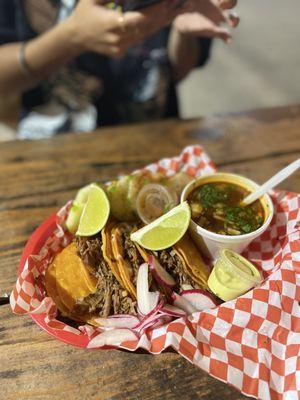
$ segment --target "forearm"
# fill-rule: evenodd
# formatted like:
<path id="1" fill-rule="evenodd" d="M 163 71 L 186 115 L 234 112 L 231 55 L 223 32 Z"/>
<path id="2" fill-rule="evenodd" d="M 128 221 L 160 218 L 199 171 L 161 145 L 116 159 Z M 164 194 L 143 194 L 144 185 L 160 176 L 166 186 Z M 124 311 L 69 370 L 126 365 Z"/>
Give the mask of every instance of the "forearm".
<path id="1" fill-rule="evenodd" d="M 178 82 L 185 78 L 197 65 L 200 57 L 201 51 L 201 47 L 198 38 L 183 34 L 179 32 L 174 28 L 172 28 L 169 39 L 168 47 L 168 51 L 169 59 L 171 63 L 172 71 L 175 82 Z"/>
<path id="2" fill-rule="evenodd" d="M 24 54 L 27 65 L 31 72 L 30 74 L 25 74 L 21 66 L 19 56 L 21 43 L 6 44 L 0 47 L 0 93 L 21 92 L 35 86 L 48 75 L 69 62 L 80 53 L 79 49 L 73 42 L 72 36 L 73 34 L 71 27 L 67 21 L 60 24 L 38 37 L 29 41 L 26 45 Z"/>

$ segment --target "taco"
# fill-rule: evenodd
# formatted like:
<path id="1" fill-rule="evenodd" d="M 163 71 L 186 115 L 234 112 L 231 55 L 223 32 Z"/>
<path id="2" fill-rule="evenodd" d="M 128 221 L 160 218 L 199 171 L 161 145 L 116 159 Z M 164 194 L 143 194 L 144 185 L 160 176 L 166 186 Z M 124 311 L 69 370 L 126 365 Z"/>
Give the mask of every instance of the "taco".
<path id="1" fill-rule="evenodd" d="M 204 263 L 200 253 L 189 234 L 187 232 L 180 241 L 176 243 L 173 247 L 176 254 L 181 261 L 182 264 L 185 271 L 192 280 L 201 288 L 207 290 L 208 288 L 207 282 L 210 274 L 208 267 Z"/>
<path id="2" fill-rule="evenodd" d="M 136 297 L 136 279 L 139 266 L 144 262 L 148 262 L 149 255 L 152 254 L 173 278 L 177 283 L 174 289 L 178 291 L 195 288 L 200 288 L 207 289 L 207 282 L 209 275 L 209 271 L 205 265 L 199 252 L 189 235 L 187 234 L 177 243 L 171 248 L 156 252 L 152 252 L 144 249 L 130 240 L 130 235 L 136 228 L 129 224 L 117 224 L 112 231 L 112 245 L 114 258 L 117 261 L 119 274 L 123 285 L 134 298 Z M 160 285 L 156 285 L 153 281 L 152 287 L 155 285 L 161 292 L 165 292 Z"/>
<path id="3" fill-rule="evenodd" d="M 136 287 L 138 271 L 141 264 L 148 261 L 149 256 L 151 253 L 142 248 L 130 239 L 130 234 L 137 228 L 127 223 L 119 223 L 112 231 L 112 238 L 111 236 L 114 258 L 117 260 L 120 277 L 121 275 L 122 284 L 134 299 L 136 299 L 137 295 Z M 169 299 L 172 293 L 164 286 L 158 283 L 152 278 L 152 275 L 149 271 L 148 279 L 150 291 L 159 291 L 161 295 L 164 299 Z"/>
<path id="4" fill-rule="evenodd" d="M 183 290 L 190 289 L 201 288 L 207 290 L 208 288 L 207 281 L 210 273 L 208 269 L 205 265 L 199 252 L 188 233 L 183 236 L 183 238 L 172 247 L 161 251 L 153 252 L 153 254 L 170 275 L 173 277 L 176 282 L 175 291 L 179 292 Z"/>
<path id="5" fill-rule="evenodd" d="M 144 260 L 137 246 L 131 241 L 130 236 L 131 232 L 136 229 L 135 227 L 130 224 L 126 223 L 120 223 L 115 226 L 112 230 L 111 235 L 111 240 L 113 255 L 117 262 L 119 274 L 123 285 L 126 288 L 133 298 L 136 298 L 136 284 L 138 271 L 140 266 L 144 261 Z"/>
<path id="6" fill-rule="evenodd" d="M 81 259 L 77 256 L 77 249 L 75 243 L 72 243 L 65 249 L 55 257 L 51 267 L 55 269 L 56 287 L 57 293 L 65 308 L 71 312 L 75 307 L 77 299 L 83 298 L 96 292 L 97 284 L 97 278 L 91 274 L 91 270 L 89 266 L 85 266 Z"/>
<path id="7" fill-rule="evenodd" d="M 118 263 L 115 257 L 113 252 L 112 241 L 112 233 L 115 228 L 116 224 L 110 222 L 106 224 L 101 233 L 102 241 L 102 249 L 103 257 L 106 262 L 110 267 L 115 277 L 120 284 L 123 285 L 123 282 L 120 275 Z"/>
<path id="8" fill-rule="evenodd" d="M 102 249 L 103 245 L 102 233 L 91 237 L 76 237 L 72 243 L 56 256 L 46 272 L 45 279 L 46 292 L 54 301 L 61 314 L 74 320 L 88 322 L 93 325 L 97 325 L 97 317 L 107 317 L 111 315 L 122 314 L 136 314 L 136 302 L 129 295 L 127 291 L 119 282 L 114 275 L 110 266 L 104 258 Z"/>

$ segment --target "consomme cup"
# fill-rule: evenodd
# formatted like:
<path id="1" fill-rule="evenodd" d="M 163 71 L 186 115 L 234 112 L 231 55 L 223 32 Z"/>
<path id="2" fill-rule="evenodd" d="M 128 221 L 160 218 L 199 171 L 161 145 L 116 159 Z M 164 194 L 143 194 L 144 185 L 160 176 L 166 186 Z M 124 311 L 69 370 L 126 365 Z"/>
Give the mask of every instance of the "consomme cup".
<path id="1" fill-rule="evenodd" d="M 272 200 L 269 195 L 265 194 L 260 200 L 264 210 L 265 219 L 263 225 L 258 229 L 252 232 L 242 235 L 231 236 L 218 234 L 205 229 L 200 226 L 192 220 L 190 221 L 189 230 L 191 235 L 199 249 L 208 257 L 213 259 L 217 259 L 223 249 L 228 249 L 240 253 L 248 246 L 250 242 L 261 235 L 269 226 L 273 217 L 274 211 Z M 241 186 L 252 193 L 254 191 L 260 186 L 251 180 L 239 175 L 227 173 L 216 173 L 198 178 L 188 184 L 184 189 L 181 196 L 181 203 L 187 200 L 190 193 L 196 188 L 208 183 L 219 182 L 223 182 L 235 184 Z"/>

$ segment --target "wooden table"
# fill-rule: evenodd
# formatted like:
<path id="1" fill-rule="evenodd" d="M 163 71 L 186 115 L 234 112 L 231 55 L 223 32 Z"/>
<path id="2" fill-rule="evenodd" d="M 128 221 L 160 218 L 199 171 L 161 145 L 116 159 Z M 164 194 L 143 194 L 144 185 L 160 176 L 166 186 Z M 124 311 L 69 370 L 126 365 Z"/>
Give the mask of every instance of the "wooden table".
<path id="1" fill-rule="evenodd" d="M 201 143 L 221 170 L 239 173 L 261 182 L 287 164 L 300 156 L 300 105 L 290 107 L 262 110 L 234 115 L 219 116 L 183 122 L 174 120 L 100 130 L 90 134 L 60 136 L 54 139 L 35 142 L 9 142 L 0 144 L 0 296 L 10 292 L 16 279 L 17 268 L 22 249 L 29 236 L 42 221 L 71 198 L 80 187 L 91 181 L 111 179 L 121 172 L 125 173 L 163 157 L 177 154 L 188 144 Z M 28 316 L 22 317 L 13 315 L 8 304 L 1 304 L 0 309 L 0 376 L 1 382 L 0 399 L 38 399 L 42 400 L 71 399 L 197 399 L 214 400 L 225 399 L 235 400 L 246 398 L 230 387 L 210 377 L 175 354 L 167 353 L 157 356 L 142 354 L 130 354 L 118 351 L 89 352 L 70 347 L 55 340 L 39 329 Z M 283 183 L 281 188 L 300 192 L 300 178 L 299 173 Z"/>

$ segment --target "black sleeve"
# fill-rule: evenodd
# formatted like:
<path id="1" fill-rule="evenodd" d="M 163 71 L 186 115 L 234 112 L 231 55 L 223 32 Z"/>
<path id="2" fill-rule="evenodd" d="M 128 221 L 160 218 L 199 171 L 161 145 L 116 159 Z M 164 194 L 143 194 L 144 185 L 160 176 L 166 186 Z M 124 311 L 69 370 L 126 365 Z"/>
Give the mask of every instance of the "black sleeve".
<path id="1" fill-rule="evenodd" d="M 17 37 L 15 27 L 15 9 L 14 0 L 0 0 L 0 45 L 3 44 L 17 41 Z"/>
<path id="2" fill-rule="evenodd" d="M 201 48 L 200 56 L 198 62 L 198 67 L 201 67 L 205 65 L 209 58 L 212 44 L 212 39 L 208 38 L 199 38 L 199 41 Z"/>

